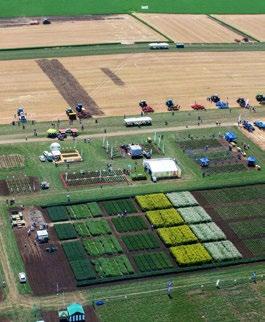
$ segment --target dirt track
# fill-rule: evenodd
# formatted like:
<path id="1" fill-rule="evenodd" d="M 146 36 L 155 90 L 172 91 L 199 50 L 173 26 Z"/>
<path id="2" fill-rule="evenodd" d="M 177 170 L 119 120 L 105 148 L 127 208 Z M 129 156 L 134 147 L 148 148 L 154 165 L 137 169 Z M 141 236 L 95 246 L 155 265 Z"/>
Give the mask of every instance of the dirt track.
<path id="1" fill-rule="evenodd" d="M 264 90 L 265 59 L 265 52 L 220 52 L 172 53 L 168 52 L 158 53 L 127 54 L 65 58 L 59 58 L 61 63 L 70 72 L 99 107 L 105 115 L 128 115 L 141 113 L 137 103 L 142 99 L 146 99 L 150 105 L 154 107 L 155 111 L 165 111 L 165 100 L 171 97 L 184 108 L 190 109 L 190 105 L 196 101 L 205 105 L 209 108 L 216 108 L 205 99 L 211 94 L 218 93 L 224 100 L 228 97 L 231 106 L 235 106 L 235 100 L 242 95 L 249 98 L 251 103 L 255 104 L 255 94 Z M 0 61 L 0 79 L 1 123 L 7 123 L 11 122 L 18 106 L 24 105 L 30 119 L 35 119 L 39 121 L 48 120 L 66 119 L 65 109 L 67 104 L 49 79 L 42 71 L 34 60 L 24 61 Z M 109 70 L 125 83 L 119 87 L 101 68 Z"/>
<path id="2" fill-rule="evenodd" d="M 132 43 L 139 41 L 161 41 L 165 40 L 162 36 L 129 15 L 108 15 L 104 16 L 87 17 L 63 19 L 51 18 L 51 25 L 24 25 L 22 24 L 29 23 L 30 19 L 11 20 L 11 23 L 6 21 L 0 25 L 0 48 L 18 48 L 27 47 L 63 45 L 89 44 L 102 43 L 111 43 L 115 42 Z"/>
<path id="3" fill-rule="evenodd" d="M 215 16 L 219 19 L 238 29 L 255 38 L 261 41 L 265 41 L 265 15 L 259 14 L 261 15 L 213 15 Z"/>
<path id="4" fill-rule="evenodd" d="M 265 131 L 257 128 L 254 129 L 256 130 L 252 133 L 251 133 L 246 130 L 242 128 L 240 128 L 242 133 L 251 140 L 263 150 L 265 151 Z"/>
<path id="5" fill-rule="evenodd" d="M 168 14 L 142 14 L 138 13 L 137 16 L 173 40 L 177 42 L 192 43 L 227 43 L 234 42 L 234 39 L 239 37 L 236 33 L 228 29 L 209 18 L 205 15 L 190 15 Z"/>

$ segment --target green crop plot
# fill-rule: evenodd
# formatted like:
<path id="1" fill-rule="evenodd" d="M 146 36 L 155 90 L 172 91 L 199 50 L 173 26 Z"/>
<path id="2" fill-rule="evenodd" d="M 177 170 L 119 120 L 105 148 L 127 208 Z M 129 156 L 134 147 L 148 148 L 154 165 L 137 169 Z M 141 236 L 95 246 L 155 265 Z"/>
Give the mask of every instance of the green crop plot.
<path id="1" fill-rule="evenodd" d="M 75 230 L 73 225 L 70 223 L 65 223 L 61 224 L 58 224 L 54 225 L 55 230 L 59 239 L 62 240 L 73 239 L 77 237 L 77 234 Z"/>
<path id="2" fill-rule="evenodd" d="M 243 0 L 239 1 L 233 0 L 228 1 L 226 0 L 180 0 L 176 1 L 174 0 L 149 0 L 145 1 L 137 0 L 126 0 L 122 1 L 116 0 L 103 0 L 99 1 L 81 0 L 77 0 L 73 2 L 69 0 L 12 0 L 8 1 L 0 1 L 0 14 L 2 17 L 15 16 L 30 16 L 61 15 L 103 14 L 118 13 L 127 13 L 133 11 L 146 11 L 141 8 L 142 5 L 148 5 L 148 12 L 155 12 L 178 13 L 265 13 L 265 5 L 264 1 L 258 0 Z"/>

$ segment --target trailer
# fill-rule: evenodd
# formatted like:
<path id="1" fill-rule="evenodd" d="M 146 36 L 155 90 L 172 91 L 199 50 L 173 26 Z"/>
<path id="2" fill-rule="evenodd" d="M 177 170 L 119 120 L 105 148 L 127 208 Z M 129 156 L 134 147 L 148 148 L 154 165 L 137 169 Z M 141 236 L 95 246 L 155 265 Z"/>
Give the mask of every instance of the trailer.
<path id="1" fill-rule="evenodd" d="M 152 125 L 152 118 L 150 117 L 133 117 L 131 118 L 126 118 L 124 119 L 124 123 L 126 127 L 134 126 L 138 126 L 142 125 L 144 126 L 148 126 Z"/>
<path id="2" fill-rule="evenodd" d="M 169 44 L 167 43 L 150 43 L 149 45 L 149 49 L 169 49 Z"/>
<path id="3" fill-rule="evenodd" d="M 151 106 L 147 104 L 146 100 L 141 100 L 139 103 L 139 107 L 140 107 L 143 113 L 153 113 L 154 111 L 154 110 Z"/>

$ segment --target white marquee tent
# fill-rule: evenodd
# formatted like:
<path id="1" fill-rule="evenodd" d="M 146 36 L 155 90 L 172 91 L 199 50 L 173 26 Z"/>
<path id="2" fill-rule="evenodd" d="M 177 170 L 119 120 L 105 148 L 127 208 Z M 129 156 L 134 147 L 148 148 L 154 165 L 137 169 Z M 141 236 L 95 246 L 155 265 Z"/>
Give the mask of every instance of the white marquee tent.
<path id="1" fill-rule="evenodd" d="M 153 179 L 166 178 L 176 177 L 179 178 L 181 177 L 181 171 L 180 167 L 176 164 L 175 160 L 171 158 L 158 158 L 156 159 L 147 159 L 143 161 L 143 165 L 145 169 L 147 169 L 150 173 Z"/>

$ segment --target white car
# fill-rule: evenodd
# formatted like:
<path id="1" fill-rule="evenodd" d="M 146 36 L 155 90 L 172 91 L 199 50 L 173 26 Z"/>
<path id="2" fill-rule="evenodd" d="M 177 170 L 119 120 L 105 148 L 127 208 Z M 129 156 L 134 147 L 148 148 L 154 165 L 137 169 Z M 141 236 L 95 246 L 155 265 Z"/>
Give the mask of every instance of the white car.
<path id="1" fill-rule="evenodd" d="M 20 283 L 26 283 L 27 280 L 26 275 L 24 272 L 21 272 L 18 274 Z"/>
<path id="2" fill-rule="evenodd" d="M 41 162 L 45 162 L 46 161 L 46 157 L 44 155 L 40 155 L 39 158 L 39 159 Z"/>

